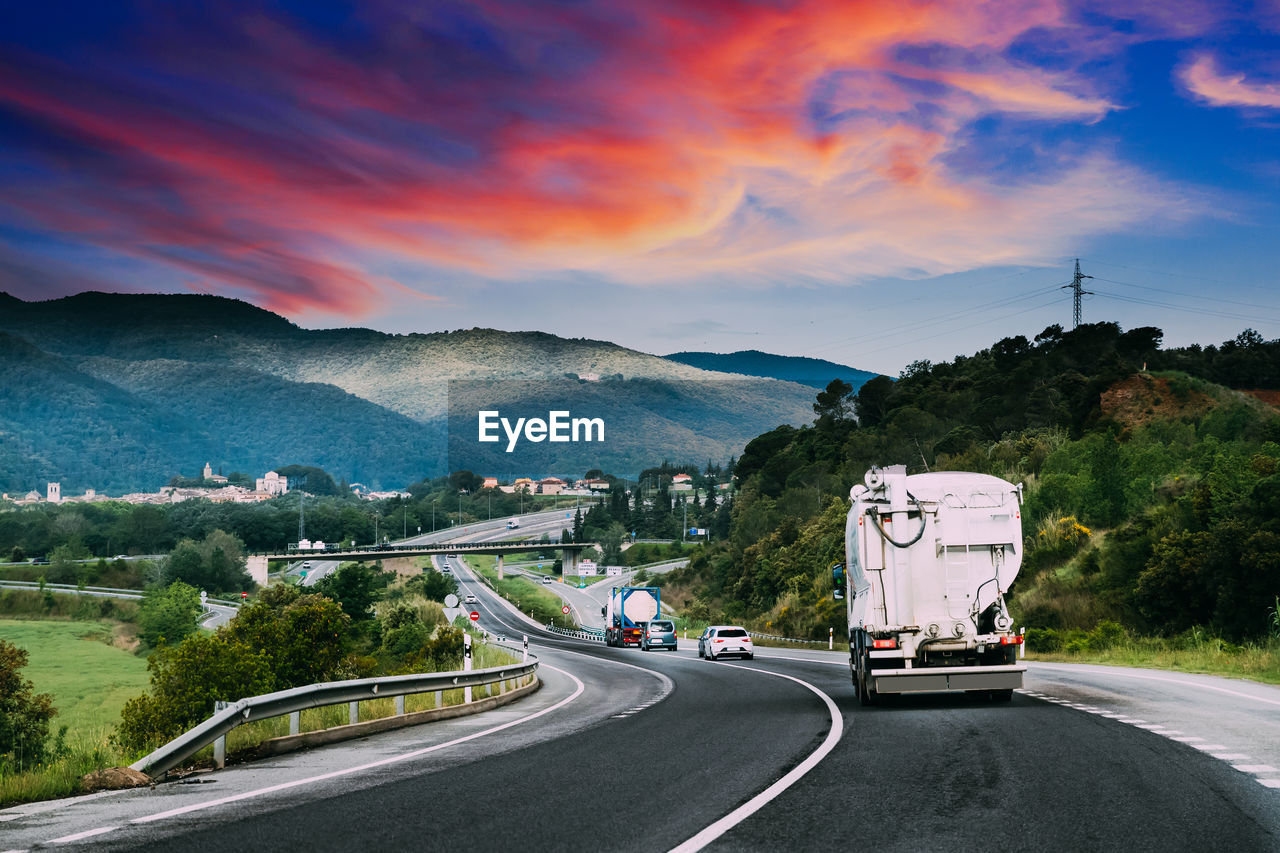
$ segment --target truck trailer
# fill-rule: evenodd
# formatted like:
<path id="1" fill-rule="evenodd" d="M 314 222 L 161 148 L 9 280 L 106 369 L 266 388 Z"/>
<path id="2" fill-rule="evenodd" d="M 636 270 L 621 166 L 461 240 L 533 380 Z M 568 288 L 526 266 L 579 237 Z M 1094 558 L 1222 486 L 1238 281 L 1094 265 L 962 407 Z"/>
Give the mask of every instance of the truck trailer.
<path id="1" fill-rule="evenodd" d="M 606 605 L 600 609 L 605 623 L 605 645 L 619 647 L 629 645 L 639 646 L 642 640 L 644 624 L 660 614 L 660 589 L 656 587 L 612 587 Z"/>
<path id="2" fill-rule="evenodd" d="M 960 691 L 985 693 L 993 699 L 1006 700 L 1021 686 L 1025 667 L 1017 661 L 1022 636 L 1014 631 L 1004 597 L 1020 568 L 1022 547 L 1020 509 L 1022 490 L 1000 478 L 978 473 L 943 472 L 908 475 L 903 465 L 868 470 L 864 484 L 853 486 L 845 536 L 846 563 L 832 567 L 837 598 L 844 594 L 846 584 L 851 676 L 862 705 L 875 704 L 880 695 Z"/>

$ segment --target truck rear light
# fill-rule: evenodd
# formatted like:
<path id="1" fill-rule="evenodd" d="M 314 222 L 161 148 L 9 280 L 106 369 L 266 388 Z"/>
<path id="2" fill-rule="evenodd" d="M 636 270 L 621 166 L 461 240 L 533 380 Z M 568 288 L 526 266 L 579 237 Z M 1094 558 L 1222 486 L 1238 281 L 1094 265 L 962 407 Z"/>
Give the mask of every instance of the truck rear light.
<path id="1" fill-rule="evenodd" d="M 1019 645 L 1023 643 L 1023 637 L 1020 635 L 1016 635 L 1012 636 L 1001 636 L 1000 641 L 1000 645 Z"/>
<path id="2" fill-rule="evenodd" d="M 897 640 L 892 638 L 889 639 L 874 639 L 873 642 L 872 647 L 876 649 L 897 649 Z"/>

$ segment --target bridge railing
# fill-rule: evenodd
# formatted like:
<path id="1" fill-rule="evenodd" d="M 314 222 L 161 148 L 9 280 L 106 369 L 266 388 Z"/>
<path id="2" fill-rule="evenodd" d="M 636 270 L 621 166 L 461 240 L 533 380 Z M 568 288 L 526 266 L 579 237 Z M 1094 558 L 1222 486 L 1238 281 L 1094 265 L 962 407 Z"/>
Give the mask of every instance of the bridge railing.
<path id="1" fill-rule="evenodd" d="M 143 772 L 155 778 L 176 767 L 242 724 L 325 706 L 452 689 L 497 684 L 513 681 L 519 683 L 536 677 L 538 661 L 532 655 L 526 662 L 483 669 L 380 677 L 314 684 L 242 699 L 217 711 L 208 719 L 131 765 L 132 769 Z M 397 715 L 405 713 L 401 699 L 396 706 Z M 220 763 L 215 744 L 215 762 Z"/>

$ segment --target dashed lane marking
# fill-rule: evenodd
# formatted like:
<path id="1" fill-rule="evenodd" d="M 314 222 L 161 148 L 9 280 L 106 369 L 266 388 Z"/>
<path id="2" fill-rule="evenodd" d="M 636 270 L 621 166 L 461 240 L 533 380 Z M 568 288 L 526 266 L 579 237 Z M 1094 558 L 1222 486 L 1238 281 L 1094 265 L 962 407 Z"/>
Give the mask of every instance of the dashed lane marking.
<path id="1" fill-rule="evenodd" d="M 1279 772 L 1274 766 L 1262 764 L 1232 764 L 1232 768 L 1242 772 L 1254 774 L 1271 773 Z"/>
<path id="2" fill-rule="evenodd" d="M 50 843 L 58 844 L 69 843 L 105 834 L 113 831 L 119 828 L 118 826 L 108 826 L 106 827 L 101 827 L 54 839 Z"/>

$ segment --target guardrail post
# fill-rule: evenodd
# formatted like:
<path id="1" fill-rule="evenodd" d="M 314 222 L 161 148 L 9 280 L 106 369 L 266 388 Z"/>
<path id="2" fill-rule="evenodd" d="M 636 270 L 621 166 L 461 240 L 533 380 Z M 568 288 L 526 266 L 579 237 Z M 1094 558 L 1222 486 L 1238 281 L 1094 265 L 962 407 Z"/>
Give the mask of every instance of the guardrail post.
<path id="1" fill-rule="evenodd" d="M 290 735 L 297 735 L 300 731 L 300 711 L 296 711 L 289 714 L 289 725 Z"/>
<path id="2" fill-rule="evenodd" d="M 468 672 L 472 670 L 472 646 L 470 634 L 464 634 L 464 644 L 463 669 Z M 464 688 L 464 702 L 468 704 L 472 703 L 472 689 L 469 685 Z"/>
<path id="3" fill-rule="evenodd" d="M 436 690 L 434 697 L 434 704 L 436 708 L 441 708 L 444 706 L 444 702 L 443 698 L 444 692 L 443 690 Z"/>
<path id="4" fill-rule="evenodd" d="M 399 695 L 395 697 L 395 709 L 396 715 L 405 715 L 405 695 Z"/>
<path id="5" fill-rule="evenodd" d="M 349 702 L 349 723 L 354 726 L 359 720 L 359 701 Z"/>

